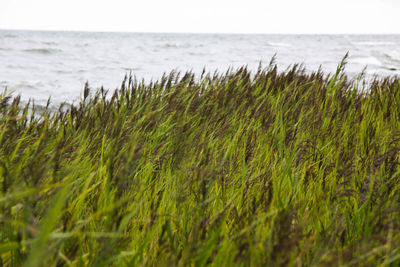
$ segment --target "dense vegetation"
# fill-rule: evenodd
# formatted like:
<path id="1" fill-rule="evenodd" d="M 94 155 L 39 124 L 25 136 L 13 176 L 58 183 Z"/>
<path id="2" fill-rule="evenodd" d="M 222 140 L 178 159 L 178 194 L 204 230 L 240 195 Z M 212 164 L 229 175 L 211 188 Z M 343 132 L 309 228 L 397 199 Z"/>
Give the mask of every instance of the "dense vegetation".
<path id="1" fill-rule="evenodd" d="M 336 74 L 326 75 L 320 71 L 311 73 L 296 65 L 281 74 L 273 64 L 252 74 L 245 68 L 195 77 L 191 72 L 181 76 L 173 72 L 154 83 L 146 84 L 127 76 L 120 89 L 109 95 L 102 89 L 92 93 L 86 86 L 81 102 L 72 106 L 62 105 L 56 112 L 47 108 L 33 115 L 35 108 L 33 104 L 22 105 L 17 97 L 13 99 L 4 94 L 0 97 L 0 246 L 1 266 L 55 266 L 164 265 L 201 266 L 209 264 L 223 266 L 242 265 L 292 266 L 339 265 L 399 265 L 400 258 L 400 78 L 376 78 L 368 84 L 361 79 L 350 80 L 345 74 L 342 61 Z"/>

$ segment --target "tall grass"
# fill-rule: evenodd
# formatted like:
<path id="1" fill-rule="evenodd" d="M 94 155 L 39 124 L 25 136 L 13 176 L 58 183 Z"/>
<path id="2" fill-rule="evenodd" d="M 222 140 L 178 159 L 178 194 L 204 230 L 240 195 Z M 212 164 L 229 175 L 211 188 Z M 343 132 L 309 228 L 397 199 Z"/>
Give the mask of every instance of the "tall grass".
<path id="1" fill-rule="evenodd" d="M 54 113 L 47 108 L 33 115 L 35 108 L 33 104 L 22 105 L 17 97 L 13 99 L 3 93 L 0 98 L 0 264 L 7 266 L 125 266 L 163 265 L 200 266 L 210 264 L 219 266 L 278 265 L 303 266 L 380 265 L 400 265 L 400 78 L 378 78 L 367 84 L 361 80 L 350 80 L 343 72 L 343 61 L 335 74 L 326 75 L 321 72 L 308 73 L 297 65 L 280 74 L 274 64 L 252 74 L 245 68 L 195 77 L 191 72 L 180 75 L 173 72 L 154 83 L 146 84 L 127 76 L 118 90 L 109 95 L 102 89 L 92 93 L 86 85 L 81 102 L 73 106 L 62 106 Z"/>

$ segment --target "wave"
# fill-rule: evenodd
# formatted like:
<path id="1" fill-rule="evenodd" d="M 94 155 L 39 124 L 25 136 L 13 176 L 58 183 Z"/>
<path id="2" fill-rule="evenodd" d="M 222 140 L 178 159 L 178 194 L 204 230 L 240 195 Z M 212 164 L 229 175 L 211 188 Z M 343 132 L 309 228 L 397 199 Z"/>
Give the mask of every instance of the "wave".
<path id="1" fill-rule="evenodd" d="M 16 38 L 19 36 L 12 34 L 6 34 L 0 37 L 9 38 Z"/>
<path id="2" fill-rule="evenodd" d="M 168 44 L 165 44 L 161 47 L 166 48 L 178 48 L 179 46 L 179 45 L 171 43 L 166 43 Z"/>
<path id="3" fill-rule="evenodd" d="M 375 57 L 369 56 L 367 57 L 363 57 L 353 58 L 349 60 L 352 63 L 354 63 L 362 65 L 369 65 L 380 66 L 382 65 L 381 61 L 380 61 Z"/>
<path id="4" fill-rule="evenodd" d="M 203 57 L 216 55 L 214 51 L 207 51 L 200 50 L 196 51 L 188 52 L 188 55 L 193 56 L 199 56 Z"/>
<path id="5" fill-rule="evenodd" d="M 21 89 L 25 89 L 36 90 L 40 88 L 41 87 L 37 87 L 31 83 L 25 82 L 21 82 L 15 85 L 10 86 L 10 89 L 13 90 L 19 91 Z"/>
<path id="6" fill-rule="evenodd" d="M 23 50 L 24 52 L 38 54 L 46 55 L 53 54 L 57 53 L 62 51 L 63 50 L 55 49 L 39 48 L 35 48 L 37 49 L 27 49 Z"/>
<path id="7" fill-rule="evenodd" d="M 88 47 L 89 45 L 89 43 L 77 43 L 73 46 L 78 47 Z"/>
<path id="8" fill-rule="evenodd" d="M 286 48 L 292 47 L 292 45 L 287 43 L 277 42 L 267 42 L 268 47 L 269 46 L 276 47 L 288 47 Z"/>
<path id="9" fill-rule="evenodd" d="M 50 42 L 43 42 L 43 44 L 48 45 L 53 45 L 57 46 L 60 45 L 56 42 L 54 42 L 48 41 Z"/>
<path id="10" fill-rule="evenodd" d="M 383 67 L 383 69 L 390 71 L 398 71 L 400 70 L 394 67 Z"/>
<path id="11" fill-rule="evenodd" d="M 162 48 L 188 48 L 192 47 L 192 44 L 188 43 L 166 43 L 162 45 Z"/>
<path id="12" fill-rule="evenodd" d="M 357 42 L 353 43 L 356 45 L 367 46 L 379 46 L 392 45 L 396 44 L 394 42 L 386 41 L 359 41 L 361 42 Z"/>
<path id="13" fill-rule="evenodd" d="M 133 71 L 138 71 L 142 69 L 139 67 L 135 67 L 131 68 L 123 67 L 122 69 L 125 71 L 130 71 L 128 72 Z"/>
<path id="14" fill-rule="evenodd" d="M 400 51 L 394 50 L 393 51 L 387 52 L 384 53 L 384 57 L 391 61 L 393 61 L 397 63 L 400 63 Z"/>

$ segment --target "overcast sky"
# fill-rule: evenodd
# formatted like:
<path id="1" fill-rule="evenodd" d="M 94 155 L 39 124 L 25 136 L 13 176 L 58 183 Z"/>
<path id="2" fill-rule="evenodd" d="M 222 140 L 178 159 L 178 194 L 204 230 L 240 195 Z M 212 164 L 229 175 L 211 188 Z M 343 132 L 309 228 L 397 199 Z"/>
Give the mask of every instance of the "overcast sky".
<path id="1" fill-rule="evenodd" d="M 25 29 L 58 30 L 149 32 L 182 32 L 205 33 L 375 33 L 400 33 L 400 0 L 249 0 L 143 0 L 7 0 L 0 0 L 0 29 Z"/>

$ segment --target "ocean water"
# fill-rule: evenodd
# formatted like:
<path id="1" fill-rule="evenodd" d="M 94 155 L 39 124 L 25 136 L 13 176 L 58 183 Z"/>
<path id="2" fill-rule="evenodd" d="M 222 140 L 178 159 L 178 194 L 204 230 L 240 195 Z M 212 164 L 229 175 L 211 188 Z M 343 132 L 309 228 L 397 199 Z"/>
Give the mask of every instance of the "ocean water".
<path id="1" fill-rule="evenodd" d="M 239 35 L 217 34 L 171 34 L 62 32 L 16 31 L 0 30 L 0 90 L 6 89 L 22 96 L 23 101 L 33 97 L 36 103 L 44 104 L 50 95 L 54 105 L 65 101 L 72 102 L 78 100 L 82 95 L 84 83 L 88 81 L 91 88 L 95 89 L 101 87 L 112 90 L 118 87 L 126 74 L 132 73 L 140 80 L 148 81 L 157 79 L 164 73 L 172 70 L 183 71 L 191 70 L 198 74 L 205 68 L 209 71 L 225 71 L 230 67 L 236 68 L 245 65 L 251 70 L 256 70 L 259 64 L 267 66 L 274 54 L 280 71 L 284 70 L 294 63 L 303 63 L 307 70 L 312 71 L 321 67 L 326 72 L 334 72 L 339 62 L 348 51 L 350 56 L 346 70 L 349 75 L 354 76 L 361 72 L 365 66 L 367 75 L 400 75 L 400 35 Z"/>

